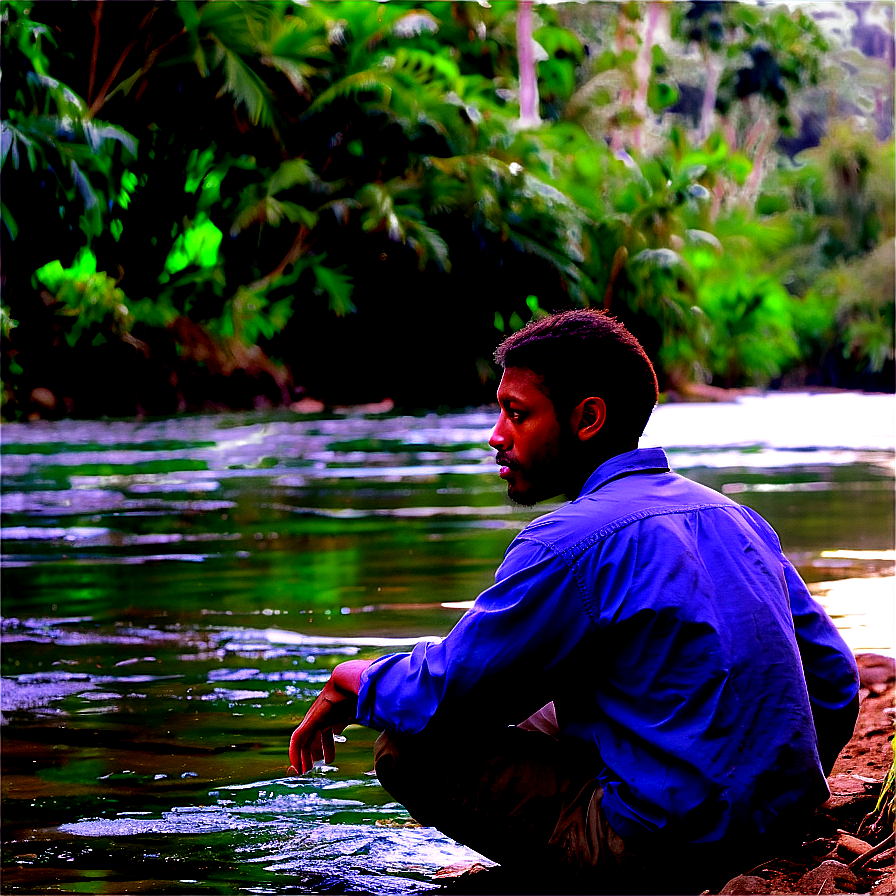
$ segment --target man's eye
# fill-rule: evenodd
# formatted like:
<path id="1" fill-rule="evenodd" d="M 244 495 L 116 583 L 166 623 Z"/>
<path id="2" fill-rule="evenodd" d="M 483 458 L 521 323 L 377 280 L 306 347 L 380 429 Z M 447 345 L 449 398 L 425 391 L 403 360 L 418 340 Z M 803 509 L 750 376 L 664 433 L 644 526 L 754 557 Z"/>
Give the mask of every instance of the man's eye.
<path id="1" fill-rule="evenodd" d="M 514 422 L 521 422 L 524 416 L 521 411 L 511 409 L 507 412 L 510 419 Z"/>

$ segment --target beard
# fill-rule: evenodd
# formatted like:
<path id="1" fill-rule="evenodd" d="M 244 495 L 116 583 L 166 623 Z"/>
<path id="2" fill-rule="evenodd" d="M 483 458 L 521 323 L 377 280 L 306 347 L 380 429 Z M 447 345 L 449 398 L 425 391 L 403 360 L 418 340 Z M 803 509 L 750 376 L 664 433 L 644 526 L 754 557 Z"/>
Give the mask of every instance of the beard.
<path id="1" fill-rule="evenodd" d="M 573 477 L 574 470 L 578 468 L 578 458 L 581 446 L 572 433 L 561 430 L 560 438 L 552 450 L 548 450 L 542 455 L 526 464 L 521 463 L 510 453 L 498 453 L 496 462 L 510 469 L 507 485 L 507 497 L 518 505 L 529 507 L 567 492 L 567 484 Z"/>

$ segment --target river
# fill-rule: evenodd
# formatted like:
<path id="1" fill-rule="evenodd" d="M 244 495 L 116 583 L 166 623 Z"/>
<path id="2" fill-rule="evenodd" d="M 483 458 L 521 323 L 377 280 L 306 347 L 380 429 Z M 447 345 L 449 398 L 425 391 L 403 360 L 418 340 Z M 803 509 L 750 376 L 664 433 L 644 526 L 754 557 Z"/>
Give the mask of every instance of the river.
<path id="1" fill-rule="evenodd" d="M 336 765 L 300 778 L 287 776 L 289 735 L 334 665 L 348 657 L 371 658 L 448 632 L 472 598 L 489 584 L 508 542 L 538 511 L 510 505 L 486 444 L 494 413 L 486 410 L 417 416 L 301 415 L 284 411 L 149 420 L 4 424 L 2 431 L 2 692 L 3 893 L 414 893 L 434 889 L 436 869 L 476 855 L 430 829 L 415 827 L 372 776 L 373 732 L 353 726 L 338 749 Z M 782 545 L 857 651 L 892 653 L 894 576 L 894 395 L 771 393 L 724 404 L 672 404 L 658 407 L 641 444 L 666 446 L 674 468 L 760 511 L 780 533 Z"/>

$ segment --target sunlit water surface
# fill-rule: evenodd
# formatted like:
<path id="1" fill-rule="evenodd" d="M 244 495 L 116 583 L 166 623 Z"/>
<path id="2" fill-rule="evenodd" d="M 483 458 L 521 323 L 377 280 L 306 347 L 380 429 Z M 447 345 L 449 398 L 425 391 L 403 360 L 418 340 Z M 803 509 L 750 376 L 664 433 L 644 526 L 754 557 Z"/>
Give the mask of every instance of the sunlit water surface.
<path id="1" fill-rule="evenodd" d="M 192 417 L 140 422 L 66 422 L 4 425 L 2 433 L 2 696 L 3 892 L 10 893 L 414 893 L 437 888 L 436 870 L 476 855 L 431 829 L 417 828 L 372 775 L 372 731 L 351 727 L 333 766 L 300 778 L 287 776 L 287 738 L 335 664 L 349 657 L 372 658 L 448 632 L 472 597 L 488 585 L 510 539 L 539 512 L 509 505 L 486 442 L 493 419 L 489 410 L 418 417 L 306 417 L 285 413 Z M 756 509 L 776 526 L 786 550 L 857 651 L 893 652 L 894 396 L 843 394 L 771 394 L 719 405 L 669 405 L 658 408 L 641 443 L 667 447 L 674 467 Z"/>

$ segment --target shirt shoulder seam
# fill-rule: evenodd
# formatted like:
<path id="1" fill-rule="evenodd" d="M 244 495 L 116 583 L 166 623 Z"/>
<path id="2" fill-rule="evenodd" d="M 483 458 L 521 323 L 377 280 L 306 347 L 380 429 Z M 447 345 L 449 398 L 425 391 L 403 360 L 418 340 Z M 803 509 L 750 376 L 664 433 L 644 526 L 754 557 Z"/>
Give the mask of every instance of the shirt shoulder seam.
<path id="1" fill-rule="evenodd" d="M 724 510 L 729 512 L 733 509 L 741 510 L 740 504 L 730 503 L 705 502 L 671 507 L 658 507 L 646 508 L 613 520 L 562 551 L 555 551 L 572 569 L 584 552 L 624 528 L 646 519 L 716 509 Z"/>
<path id="2" fill-rule="evenodd" d="M 593 627 L 598 628 L 598 617 L 597 608 L 592 607 L 588 598 L 588 591 L 582 578 L 580 565 L 572 562 L 565 556 L 566 552 L 559 551 L 551 544 L 524 531 L 517 539 L 527 541 L 537 544 L 548 551 L 565 565 L 576 584 L 583 607 Z"/>

